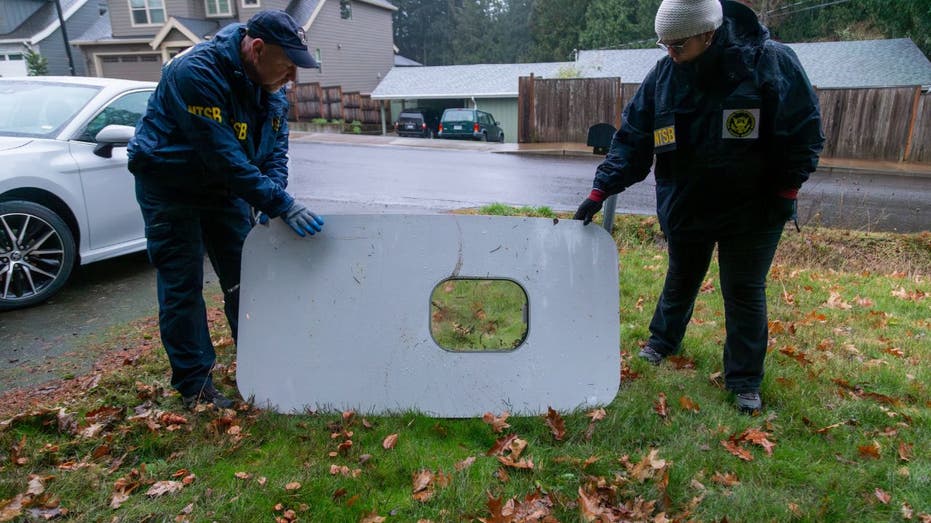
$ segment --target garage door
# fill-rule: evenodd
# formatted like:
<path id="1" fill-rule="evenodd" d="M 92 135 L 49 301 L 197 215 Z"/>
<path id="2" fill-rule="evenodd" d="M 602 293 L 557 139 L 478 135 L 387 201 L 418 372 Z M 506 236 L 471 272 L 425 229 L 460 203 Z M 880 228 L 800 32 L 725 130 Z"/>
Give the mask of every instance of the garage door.
<path id="1" fill-rule="evenodd" d="M 27 67 L 22 53 L 6 53 L 0 52 L 0 76 L 7 77 L 12 77 L 27 76 Z"/>
<path id="2" fill-rule="evenodd" d="M 135 80 L 159 81 L 161 65 L 161 54 L 133 54 L 131 55 L 105 55 L 100 57 L 103 77 L 128 79 Z"/>

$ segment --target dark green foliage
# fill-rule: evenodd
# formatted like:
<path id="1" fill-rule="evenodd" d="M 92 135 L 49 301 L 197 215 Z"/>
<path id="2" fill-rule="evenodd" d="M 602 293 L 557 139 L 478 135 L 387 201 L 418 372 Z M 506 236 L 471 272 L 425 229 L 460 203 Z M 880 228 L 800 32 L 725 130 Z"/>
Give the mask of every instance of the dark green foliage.
<path id="1" fill-rule="evenodd" d="M 573 61 L 576 49 L 631 48 L 651 47 L 656 39 L 653 27 L 654 16 L 661 0 L 397 0 L 398 11 L 394 15 L 395 42 L 402 55 L 428 65 Z M 747 0 L 749 4 L 771 30 L 774 37 L 784 42 L 900 38 L 911 38 L 927 56 L 931 51 L 931 2 L 923 0 Z"/>

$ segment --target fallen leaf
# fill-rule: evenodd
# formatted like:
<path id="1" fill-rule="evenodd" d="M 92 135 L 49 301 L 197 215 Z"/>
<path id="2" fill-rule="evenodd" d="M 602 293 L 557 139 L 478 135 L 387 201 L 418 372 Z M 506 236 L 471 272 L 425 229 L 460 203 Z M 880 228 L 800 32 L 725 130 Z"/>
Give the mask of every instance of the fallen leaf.
<path id="1" fill-rule="evenodd" d="M 502 454 L 509 446 L 512 440 L 517 438 L 517 434 L 510 434 L 498 439 L 492 447 L 485 454 L 489 456 Z"/>
<path id="2" fill-rule="evenodd" d="M 694 359 L 683 356 L 675 355 L 670 355 L 666 359 L 676 370 L 693 369 L 695 368 L 695 363 Z"/>
<path id="3" fill-rule="evenodd" d="M 159 497 L 163 495 L 178 492 L 184 487 L 183 483 L 178 481 L 158 481 L 151 486 L 146 493 L 146 496 L 151 497 Z"/>
<path id="4" fill-rule="evenodd" d="M 360 523 L 383 523 L 386 519 L 386 518 L 378 515 L 376 510 L 363 517 L 360 521 Z"/>
<path id="5" fill-rule="evenodd" d="M 884 349 L 883 348 L 883 352 L 892 355 L 896 357 L 903 358 L 905 357 L 905 353 L 900 349 L 895 347 L 888 347 Z"/>
<path id="6" fill-rule="evenodd" d="M 470 456 L 465 459 L 459 462 L 454 465 L 455 470 L 461 471 L 472 466 L 476 460 L 475 456 Z"/>
<path id="7" fill-rule="evenodd" d="M 252 474 L 245 472 L 237 472 L 233 474 L 237 479 L 246 480 L 250 479 L 252 478 Z"/>
<path id="8" fill-rule="evenodd" d="M 825 305 L 829 308 L 844 310 L 848 310 L 853 307 L 848 303 L 843 300 L 839 293 L 831 291 L 828 299 Z"/>
<path id="9" fill-rule="evenodd" d="M 728 472 L 728 473 L 715 472 L 712 477 L 712 481 L 718 484 L 726 486 L 734 486 L 740 484 L 740 482 L 736 474 Z"/>
<path id="10" fill-rule="evenodd" d="M 763 447 L 767 455 L 772 455 L 775 444 L 767 439 L 770 434 L 755 428 L 749 428 L 739 437 L 741 439 Z"/>
<path id="11" fill-rule="evenodd" d="M 906 462 L 910 461 L 913 446 L 904 442 L 899 442 L 898 451 L 899 459 Z"/>
<path id="12" fill-rule="evenodd" d="M 419 502 L 425 502 L 432 498 L 434 491 L 433 486 L 434 476 L 433 472 L 423 469 L 414 474 L 413 479 L 413 484 L 412 497 Z"/>
<path id="13" fill-rule="evenodd" d="M 658 455 L 659 449 L 652 448 L 647 455 L 642 458 L 637 464 L 631 464 L 626 460 L 626 456 L 622 457 L 621 460 L 630 475 L 631 479 L 641 482 L 654 477 L 658 473 L 666 468 L 668 463 L 665 459 L 660 459 Z"/>
<path id="14" fill-rule="evenodd" d="M 875 488 L 874 493 L 875 497 L 883 504 L 888 504 L 891 499 L 891 495 L 880 488 Z"/>
<path id="15" fill-rule="evenodd" d="M 562 441 L 565 436 L 565 424 L 563 419 L 559 413 L 550 407 L 548 407 L 548 412 L 545 417 L 546 423 L 550 430 L 550 432 L 556 441 Z"/>
<path id="16" fill-rule="evenodd" d="M 485 423 L 491 425 L 492 429 L 494 433 L 499 433 L 511 426 L 506 421 L 509 416 L 509 411 L 504 411 L 499 418 L 489 411 L 485 413 L 482 418 Z"/>
<path id="17" fill-rule="evenodd" d="M 589 417 L 593 422 L 603 420 L 606 416 L 606 411 L 602 408 L 598 408 L 586 413 L 586 417 Z"/>
<path id="18" fill-rule="evenodd" d="M 679 400 L 680 405 L 683 409 L 687 411 L 691 411 L 697 413 L 700 411 L 700 407 L 690 397 L 686 396 L 681 396 Z"/>
<path id="19" fill-rule="evenodd" d="M 168 425 L 180 425 L 185 424 L 188 422 L 185 417 L 178 414 L 173 413 L 169 412 L 163 412 L 159 417 L 159 422 Z"/>
<path id="20" fill-rule="evenodd" d="M 300 489 L 302 485 L 298 482 L 289 482 L 284 487 L 286 491 L 293 491 L 298 490 Z"/>
<path id="21" fill-rule="evenodd" d="M 665 393 L 659 392 L 657 401 L 654 404 L 653 410 L 663 419 L 668 419 L 668 409 L 666 397 Z"/>
<path id="22" fill-rule="evenodd" d="M 533 469 L 534 467 L 533 461 L 529 459 L 525 459 L 515 460 L 514 458 L 505 456 L 497 456 L 498 461 L 504 465 L 510 467 L 518 469 Z"/>
<path id="23" fill-rule="evenodd" d="M 858 446 L 858 449 L 860 456 L 866 458 L 879 459 L 881 454 L 881 447 L 878 442 L 874 441 L 867 445 Z"/>
<path id="24" fill-rule="evenodd" d="M 729 451 L 732 454 L 743 460 L 748 462 L 753 460 L 752 454 L 747 450 L 740 446 L 735 442 L 731 440 L 723 440 L 719 442 Z"/>
<path id="25" fill-rule="evenodd" d="M 398 440 L 399 434 L 395 433 L 389 435 L 384 439 L 382 443 L 382 447 L 387 450 L 393 449 L 396 445 Z"/>

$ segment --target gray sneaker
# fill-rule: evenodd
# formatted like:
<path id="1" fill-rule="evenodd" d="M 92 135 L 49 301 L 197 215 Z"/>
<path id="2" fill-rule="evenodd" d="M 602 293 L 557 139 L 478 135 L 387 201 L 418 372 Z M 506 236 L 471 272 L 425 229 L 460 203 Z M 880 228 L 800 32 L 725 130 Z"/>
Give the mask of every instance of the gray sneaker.
<path id="1" fill-rule="evenodd" d="M 188 410 L 193 410 L 198 403 L 204 403 L 211 404 L 222 409 L 232 408 L 235 402 L 221 393 L 214 387 L 212 383 L 207 383 L 199 393 L 188 396 L 183 396 L 182 401 L 184 408 Z"/>
<path id="2" fill-rule="evenodd" d="M 665 356 L 657 351 L 648 344 L 641 349 L 639 353 L 639 357 L 647 361 L 653 365 L 659 365 Z"/>
<path id="3" fill-rule="evenodd" d="M 762 407 L 761 395 L 757 392 L 746 392 L 744 393 L 740 393 L 736 395 L 736 404 L 738 408 L 742 413 L 753 414 L 760 411 Z"/>

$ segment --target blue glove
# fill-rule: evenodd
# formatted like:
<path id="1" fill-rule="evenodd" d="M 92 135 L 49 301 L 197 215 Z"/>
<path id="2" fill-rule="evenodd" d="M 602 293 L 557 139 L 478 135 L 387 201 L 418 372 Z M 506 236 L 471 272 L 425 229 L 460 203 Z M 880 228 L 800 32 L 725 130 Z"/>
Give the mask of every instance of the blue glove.
<path id="1" fill-rule="evenodd" d="M 308 234 L 312 235 L 321 231 L 325 221 L 312 212 L 303 205 L 295 201 L 289 209 L 282 213 L 281 217 L 299 236 L 304 237 Z"/>

